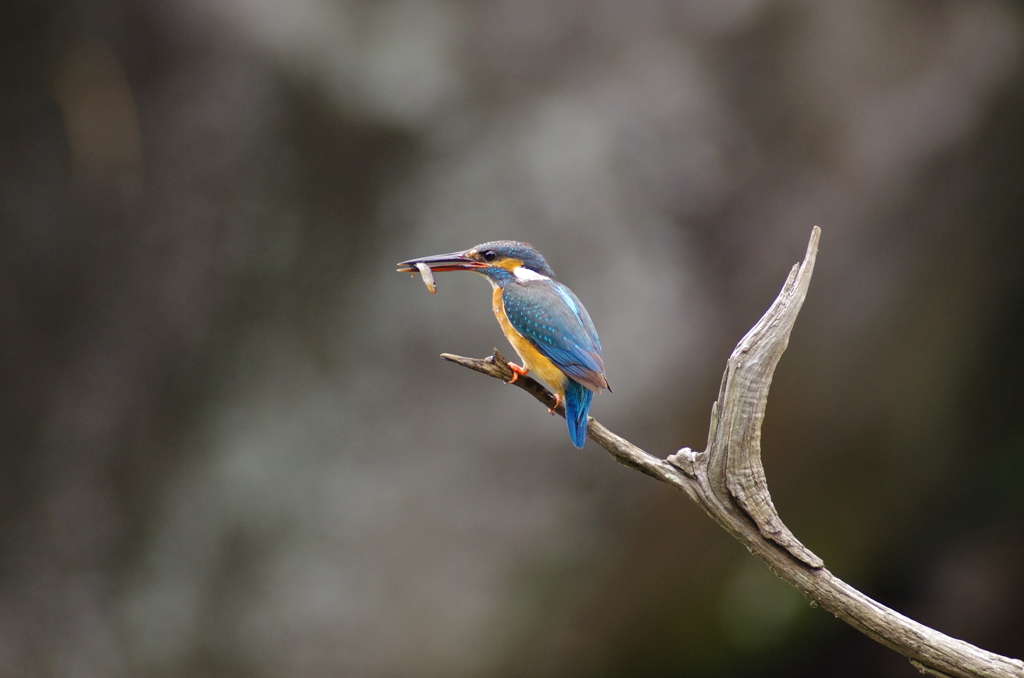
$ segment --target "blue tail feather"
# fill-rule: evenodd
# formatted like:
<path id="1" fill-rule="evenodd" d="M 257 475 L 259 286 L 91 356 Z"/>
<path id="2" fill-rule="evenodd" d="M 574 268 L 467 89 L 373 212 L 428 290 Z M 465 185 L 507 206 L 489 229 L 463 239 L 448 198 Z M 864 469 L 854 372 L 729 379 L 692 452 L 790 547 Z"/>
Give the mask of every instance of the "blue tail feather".
<path id="1" fill-rule="evenodd" d="M 574 445 L 578 448 L 583 448 L 586 438 L 588 426 L 587 419 L 593 393 L 590 389 L 570 379 L 566 381 L 564 399 L 566 419 L 570 437 Z"/>

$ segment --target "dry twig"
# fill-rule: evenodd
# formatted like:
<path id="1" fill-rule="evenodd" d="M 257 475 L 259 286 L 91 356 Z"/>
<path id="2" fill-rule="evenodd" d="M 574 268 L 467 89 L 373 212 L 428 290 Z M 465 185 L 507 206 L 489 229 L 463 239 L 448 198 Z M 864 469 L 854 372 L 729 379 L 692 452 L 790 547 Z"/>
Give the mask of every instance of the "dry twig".
<path id="1" fill-rule="evenodd" d="M 780 519 L 772 503 L 760 457 L 760 433 L 771 380 L 807 292 L 814 265 L 820 230 L 814 227 L 803 263 L 794 267 L 778 297 L 758 323 L 741 340 L 728 361 L 717 402 L 713 405 L 708 451 L 695 452 L 686 447 L 664 460 L 650 455 L 589 417 L 588 436 L 608 451 L 619 463 L 683 490 L 719 524 L 765 562 L 780 577 L 798 589 L 816 605 L 842 619 L 875 640 L 907 656 L 920 672 L 958 678 L 1024 678 L 1024 662 L 986 651 L 917 623 L 869 598 L 830 573 L 820 558 L 800 543 Z M 496 348 L 492 357 L 477 360 L 443 353 L 442 357 L 508 383 L 514 375 Z M 555 398 L 544 386 L 529 377 L 519 377 L 514 384 L 529 392 L 548 408 L 554 408 Z M 554 412 L 565 416 L 561 405 Z"/>

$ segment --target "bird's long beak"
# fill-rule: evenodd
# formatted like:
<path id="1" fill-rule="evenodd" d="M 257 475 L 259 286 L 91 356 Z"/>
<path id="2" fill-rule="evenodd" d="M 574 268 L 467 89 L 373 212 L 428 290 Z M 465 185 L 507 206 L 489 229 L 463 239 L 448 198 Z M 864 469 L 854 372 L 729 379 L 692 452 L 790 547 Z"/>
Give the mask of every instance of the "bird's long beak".
<path id="1" fill-rule="evenodd" d="M 471 270 L 479 268 L 485 268 L 487 265 L 468 257 L 463 252 L 437 255 L 414 259 L 398 263 L 398 272 L 408 272 L 413 273 L 417 272 L 416 264 L 425 264 L 433 271 L 438 272 L 464 270 Z"/>

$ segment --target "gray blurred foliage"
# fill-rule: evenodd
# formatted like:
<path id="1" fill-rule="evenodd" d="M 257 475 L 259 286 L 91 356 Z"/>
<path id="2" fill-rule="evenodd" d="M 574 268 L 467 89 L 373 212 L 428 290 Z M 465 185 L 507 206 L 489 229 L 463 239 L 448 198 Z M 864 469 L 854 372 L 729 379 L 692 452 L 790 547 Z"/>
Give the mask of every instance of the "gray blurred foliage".
<path id="1" fill-rule="evenodd" d="M 495 0 L 488 2 L 305 0 L 7 0 L 0 20 L 0 676 L 916 676 L 906 661 L 810 607 L 690 505 L 684 497 L 617 466 L 594 447 L 574 451 L 562 425 L 525 396 L 437 360 L 443 350 L 482 357 L 504 343 L 488 309 L 486 285 L 474 275 L 440 275 L 437 296 L 393 270 L 393 262 L 504 237 L 532 241 L 586 303 L 600 330 L 614 393 L 596 399 L 593 413 L 615 431 L 657 454 L 703 445 L 710 405 L 730 348 L 773 298 L 816 223 L 824 229 L 816 276 L 770 398 L 764 444 L 769 483 L 784 520 L 838 575 L 920 621 L 999 653 L 1024 656 L 1024 350 L 1024 18 L 1019 4 L 992 0 Z"/>

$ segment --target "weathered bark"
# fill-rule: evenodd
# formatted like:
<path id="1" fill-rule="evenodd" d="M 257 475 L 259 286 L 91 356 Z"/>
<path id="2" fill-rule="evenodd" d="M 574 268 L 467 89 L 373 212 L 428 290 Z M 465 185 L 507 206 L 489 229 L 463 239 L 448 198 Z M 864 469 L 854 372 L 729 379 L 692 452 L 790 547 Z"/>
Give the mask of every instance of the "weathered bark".
<path id="1" fill-rule="evenodd" d="M 926 627 L 870 599 L 826 570 L 822 559 L 801 544 L 781 520 L 772 503 L 760 457 L 760 433 L 771 380 L 807 292 L 814 265 L 820 230 L 814 227 L 804 261 L 793 268 L 779 296 L 758 323 L 742 339 L 728 360 L 718 400 L 713 406 L 708 451 L 698 452 L 685 448 L 663 460 L 649 454 L 590 418 L 588 436 L 610 453 L 620 463 L 683 490 L 719 524 L 765 562 L 780 577 L 794 586 L 812 601 L 875 640 L 907 656 L 917 669 L 936 676 L 1002 678 L 1024 678 L 1024 662 L 986 651 Z M 492 357 L 477 360 L 443 353 L 441 357 L 507 382 L 514 376 L 496 348 Z M 545 387 L 529 377 L 519 377 L 514 383 L 563 416 L 564 410 Z"/>

